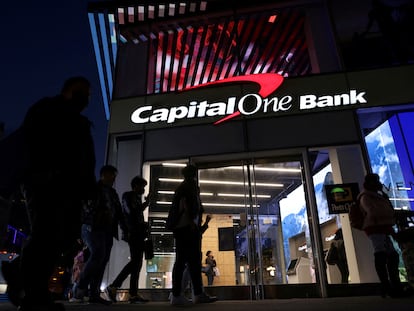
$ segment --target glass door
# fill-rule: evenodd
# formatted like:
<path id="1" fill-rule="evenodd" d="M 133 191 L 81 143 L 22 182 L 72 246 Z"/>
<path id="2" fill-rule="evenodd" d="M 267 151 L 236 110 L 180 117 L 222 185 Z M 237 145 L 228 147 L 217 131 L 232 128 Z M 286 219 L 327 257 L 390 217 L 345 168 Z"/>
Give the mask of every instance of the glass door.
<path id="1" fill-rule="evenodd" d="M 203 254 L 210 250 L 214 253 L 220 273 L 212 285 L 245 285 L 250 286 L 251 299 L 263 299 L 262 285 L 297 283 L 312 283 L 312 270 L 307 250 L 311 247 L 306 242 L 308 237 L 305 196 L 302 184 L 301 162 L 299 160 L 254 159 L 220 163 L 196 164 L 199 168 L 199 180 L 201 195 L 206 214 L 213 215 L 208 229 L 203 236 Z M 301 276 L 297 275 L 299 269 Z"/>
<path id="2" fill-rule="evenodd" d="M 312 252 L 307 213 L 308 208 L 306 202 L 303 184 L 301 158 L 289 156 L 285 158 L 260 158 L 223 161 L 196 161 L 192 161 L 198 168 L 198 179 L 202 203 L 205 210 L 204 217 L 211 216 L 208 229 L 204 232 L 202 241 L 203 265 L 208 251 L 214 256 L 218 269 L 212 283 L 208 283 L 207 275 L 203 274 L 203 283 L 205 287 L 214 286 L 249 286 L 250 299 L 264 299 L 263 286 L 283 284 L 315 283 L 312 259 Z M 149 220 L 152 228 L 151 232 L 155 247 L 155 257 L 146 263 L 147 273 L 146 288 L 171 288 L 171 273 L 175 255 L 175 248 L 172 233 L 165 228 L 165 221 L 174 191 L 182 180 L 181 170 L 189 160 L 181 161 L 166 161 L 162 163 L 146 163 L 144 172 L 148 172 L 146 176 L 150 182 L 150 191 L 157 197 L 149 210 Z"/>

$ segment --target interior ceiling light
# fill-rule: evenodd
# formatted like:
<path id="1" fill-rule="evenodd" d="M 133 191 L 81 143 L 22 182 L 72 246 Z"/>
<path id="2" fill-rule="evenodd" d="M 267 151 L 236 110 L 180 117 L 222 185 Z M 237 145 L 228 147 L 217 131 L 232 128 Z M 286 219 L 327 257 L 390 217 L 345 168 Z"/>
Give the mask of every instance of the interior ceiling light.
<path id="1" fill-rule="evenodd" d="M 261 167 L 253 166 L 255 167 L 250 166 L 251 169 L 256 171 L 260 171 L 279 172 L 285 172 L 300 173 L 301 171 L 301 169 L 291 168 L 285 168 L 267 167 Z M 246 168 L 246 166 L 228 166 L 230 167 L 225 167 L 225 169 L 240 170 L 242 170 Z"/>
<path id="2" fill-rule="evenodd" d="M 202 205 L 205 206 L 209 206 L 228 207 L 243 207 L 250 206 L 247 204 L 240 204 L 222 203 L 216 203 L 206 202 L 202 202 Z M 163 205 L 169 205 L 173 203 L 170 201 L 156 201 L 156 204 Z M 260 207 L 260 205 L 258 205 L 254 204 L 253 207 Z"/>
<path id="3" fill-rule="evenodd" d="M 227 207 L 244 207 L 249 206 L 251 205 L 245 204 L 240 204 L 222 203 L 216 203 L 202 202 L 202 205 L 205 206 L 210 206 Z M 253 204 L 252 206 L 255 207 L 260 207 L 260 205 Z"/>
<path id="4" fill-rule="evenodd" d="M 162 194 L 174 194 L 174 191 L 159 190 L 158 189 L 157 193 Z"/>
<path id="5" fill-rule="evenodd" d="M 201 184 L 216 184 L 233 185 L 237 185 L 246 186 L 249 185 L 245 182 L 228 181 L 218 180 L 199 180 L 200 185 Z M 256 182 L 254 186 L 271 187 L 284 187 L 284 185 L 279 183 L 260 183 Z M 162 182 L 167 182 L 180 183 L 184 180 L 183 179 L 175 178 L 159 178 L 158 180 Z"/>
<path id="6" fill-rule="evenodd" d="M 250 167 L 257 171 L 281 172 L 283 172 L 290 173 L 288 172 L 297 173 L 301 173 L 301 169 L 299 168 L 286 168 L 266 167 L 260 167 L 254 166 L 254 169 L 251 165 Z M 171 167 L 184 167 L 188 165 L 185 163 L 163 162 L 165 163 L 162 163 L 162 166 Z M 225 167 L 222 169 L 242 170 L 246 168 L 246 166 L 227 166 L 229 167 Z"/>
<path id="7" fill-rule="evenodd" d="M 243 194 L 227 193 L 219 193 L 216 195 L 224 197 L 248 197 L 248 195 L 247 194 Z M 263 195 L 255 195 L 255 197 L 262 198 L 271 198 L 271 195 L 265 195 L 261 194 Z"/>
<path id="8" fill-rule="evenodd" d="M 162 163 L 162 166 L 171 167 L 184 167 L 188 165 L 185 163 L 178 163 L 170 162 L 169 162 Z"/>
<path id="9" fill-rule="evenodd" d="M 246 194 L 238 193 L 217 193 L 217 196 L 224 197 L 248 197 L 248 195 Z M 156 192 L 160 194 L 174 195 L 174 191 L 160 190 Z M 262 198 L 271 198 L 271 195 L 263 194 L 257 194 L 259 195 L 255 195 L 255 197 Z M 203 196 L 214 196 L 214 193 L 208 192 L 201 192 L 200 195 Z"/>

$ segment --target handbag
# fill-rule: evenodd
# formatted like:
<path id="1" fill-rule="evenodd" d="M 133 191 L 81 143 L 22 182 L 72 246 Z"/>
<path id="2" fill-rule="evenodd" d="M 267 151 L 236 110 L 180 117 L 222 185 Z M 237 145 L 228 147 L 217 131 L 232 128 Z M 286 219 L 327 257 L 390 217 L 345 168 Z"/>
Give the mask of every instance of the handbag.
<path id="1" fill-rule="evenodd" d="M 153 242 L 151 238 L 147 238 L 144 242 L 144 256 L 146 260 L 152 259 L 154 256 L 154 251 Z"/>

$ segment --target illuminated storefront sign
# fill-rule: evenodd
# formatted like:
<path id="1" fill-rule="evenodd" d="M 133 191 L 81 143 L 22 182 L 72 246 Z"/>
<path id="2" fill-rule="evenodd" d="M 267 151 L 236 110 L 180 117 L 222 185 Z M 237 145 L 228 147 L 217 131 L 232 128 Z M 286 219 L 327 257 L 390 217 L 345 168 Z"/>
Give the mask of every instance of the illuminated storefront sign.
<path id="1" fill-rule="evenodd" d="M 170 107 L 155 107 L 148 105 L 137 108 L 131 115 L 131 121 L 136 124 L 161 123 L 173 124 L 179 120 L 188 119 L 197 119 L 209 117 L 218 117 L 214 124 L 218 124 L 242 115 L 245 116 L 250 116 L 258 114 L 282 114 L 293 110 L 306 111 L 338 107 L 342 106 L 366 104 L 366 92 L 352 89 L 344 93 L 324 95 L 306 94 L 300 95 L 295 97 L 291 95 L 276 96 L 270 97 L 282 85 L 283 77 L 277 74 L 256 74 L 258 75 L 241 76 L 213 82 L 196 87 L 196 89 L 212 85 L 221 85 L 226 83 L 245 82 L 254 82 L 260 86 L 258 93 L 249 93 L 240 97 L 234 96 L 230 96 L 222 101 L 194 100 L 185 105 L 174 106 Z"/>

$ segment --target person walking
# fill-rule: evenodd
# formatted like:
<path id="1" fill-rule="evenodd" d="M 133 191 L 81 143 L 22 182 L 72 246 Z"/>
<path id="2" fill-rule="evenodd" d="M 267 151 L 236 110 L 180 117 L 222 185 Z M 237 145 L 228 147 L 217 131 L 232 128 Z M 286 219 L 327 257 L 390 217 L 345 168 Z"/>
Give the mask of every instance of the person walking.
<path id="1" fill-rule="evenodd" d="M 406 294 L 402 287 L 399 275 L 399 255 L 393 244 L 393 238 L 395 234 L 393 227 L 395 224 L 395 215 L 393 207 L 386 193 L 384 193 L 382 184 L 379 175 L 374 173 L 370 173 L 365 176 L 363 187 L 363 191 L 359 194 L 357 199 L 360 200 L 360 205 L 365 215 L 362 228 L 370 240 L 374 250 L 374 258 L 375 268 L 381 284 L 381 296 L 385 298 L 387 295 L 394 298 L 405 296 Z"/>
<path id="2" fill-rule="evenodd" d="M 188 267 L 187 263 L 186 265 L 183 274 L 181 286 L 182 295 L 186 296 L 187 292 L 187 289 L 192 295 L 193 293 L 191 281 L 191 276 Z M 212 217 L 209 213 L 201 227 L 200 231 L 202 235 L 203 235 L 206 230 L 207 230 L 209 226 L 209 222 L 210 222 Z"/>
<path id="3" fill-rule="evenodd" d="M 216 301 L 218 298 L 208 296 L 204 291 L 202 283 L 201 268 L 202 255 L 201 250 L 201 223 L 204 210 L 202 206 L 199 192 L 199 188 L 196 181 L 197 167 L 189 165 L 182 169 L 184 180 L 175 191 L 173 202 L 179 202 L 178 220 L 173 229 L 173 233 L 176 244 L 176 259 L 173 267 L 172 280 L 173 285 L 170 303 L 173 305 L 185 305 L 191 303 L 187 298 L 182 295 L 182 281 L 184 269 L 188 267 L 190 274 L 193 287 L 193 303 L 208 303 Z"/>
<path id="4" fill-rule="evenodd" d="M 112 301 L 102 298 L 100 288 L 105 270 L 107 264 L 109 260 L 113 243 L 113 238 L 118 239 L 118 224 L 125 231 L 126 225 L 122 213 L 122 209 L 118 194 L 113 187 L 117 174 L 117 169 L 111 165 L 104 165 L 100 170 L 100 180 L 97 182 L 95 199 L 90 201 L 84 208 L 84 220 L 82 226 L 82 239 L 88 248 L 89 252 L 89 256 L 80 275 L 78 283 L 74 285 L 72 302 L 79 302 L 83 301 L 89 289 L 89 303 L 98 303 L 106 305 L 110 305 Z"/>
<path id="5" fill-rule="evenodd" d="M 149 195 L 143 203 L 142 200 L 142 195 L 144 194 L 147 181 L 139 176 L 135 176 L 131 182 L 131 191 L 126 192 L 122 195 L 123 211 L 127 226 L 123 232 L 123 238 L 128 244 L 130 251 L 130 261 L 127 263 L 114 280 L 106 289 L 107 294 L 113 302 L 117 301 L 116 297 L 117 291 L 122 285 L 125 279 L 130 275 L 129 298 L 129 303 L 145 303 L 149 301 L 138 294 L 138 284 L 140 271 L 142 267 L 145 244 L 145 240 L 149 234 L 148 229 L 148 224 L 144 219 L 144 210 L 150 205 Z"/>
<path id="6" fill-rule="evenodd" d="M 23 137 L 27 152 L 27 169 L 24 176 L 24 192 L 26 197 L 31 226 L 30 235 L 22 250 L 19 274 L 22 280 L 23 298 L 15 302 L 21 311 L 32 311 L 64 310 L 64 306 L 54 301 L 48 287 L 49 280 L 53 272 L 54 268 L 62 253 L 73 246 L 80 234 L 82 201 L 90 199 L 95 185 L 95 156 L 94 145 L 91 133 L 91 122 L 80 113 L 88 106 L 91 88 L 90 83 L 85 77 L 77 76 L 69 78 L 65 81 L 59 95 L 41 99 L 29 108 L 22 124 Z M 11 290 L 21 290 L 17 288 Z"/>

